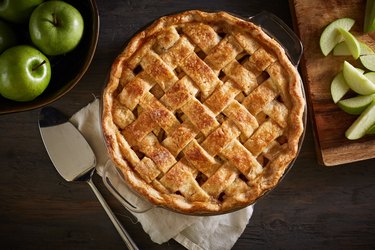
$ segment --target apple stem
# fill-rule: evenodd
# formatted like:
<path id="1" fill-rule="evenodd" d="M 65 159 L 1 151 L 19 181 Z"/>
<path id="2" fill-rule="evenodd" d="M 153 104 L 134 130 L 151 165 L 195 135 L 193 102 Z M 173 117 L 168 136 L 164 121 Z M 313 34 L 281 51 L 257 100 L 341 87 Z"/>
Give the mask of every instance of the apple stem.
<path id="1" fill-rule="evenodd" d="M 57 26 L 59 25 L 58 18 L 57 18 L 55 13 L 52 14 L 53 18 L 53 23 L 56 27 Z"/>
<path id="2" fill-rule="evenodd" d="M 34 67 L 32 70 L 33 71 L 35 71 L 36 70 L 44 64 L 46 63 L 46 60 L 42 60 L 44 61 Z"/>

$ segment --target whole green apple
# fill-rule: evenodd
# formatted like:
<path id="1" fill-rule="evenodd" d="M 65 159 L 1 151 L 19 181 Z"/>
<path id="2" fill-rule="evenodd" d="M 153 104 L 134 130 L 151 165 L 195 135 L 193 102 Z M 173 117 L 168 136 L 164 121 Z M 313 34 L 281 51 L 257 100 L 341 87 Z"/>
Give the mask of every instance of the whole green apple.
<path id="1" fill-rule="evenodd" d="M 8 48 L 16 44 L 17 40 L 15 32 L 12 29 L 7 23 L 0 19 L 0 54 Z"/>
<path id="2" fill-rule="evenodd" d="M 28 45 L 20 45 L 9 48 L 0 55 L 0 94 L 4 97 L 11 100 L 24 102 L 25 101 L 30 101 L 34 99 L 44 91 L 48 85 L 51 77 L 51 68 L 50 63 L 46 56 L 44 55 L 38 50 Z"/>
<path id="3" fill-rule="evenodd" d="M 29 30 L 31 39 L 35 46 L 37 46 L 45 55 L 58 55 L 66 53 L 74 49 L 79 43 L 82 37 L 84 29 L 84 22 L 80 13 L 76 8 L 69 4 L 61 1 L 48 1 L 38 6 L 33 12 L 30 18 L 29 25 Z"/>
<path id="4" fill-rule="evenodd" d="M 1 17 L 6 20 L 17 23 L 22 23 L 28 21 L 29 18 L 31 14 L 35 7 L 42 3 L 45 0 L 0 0 L 0 17 Z"/>

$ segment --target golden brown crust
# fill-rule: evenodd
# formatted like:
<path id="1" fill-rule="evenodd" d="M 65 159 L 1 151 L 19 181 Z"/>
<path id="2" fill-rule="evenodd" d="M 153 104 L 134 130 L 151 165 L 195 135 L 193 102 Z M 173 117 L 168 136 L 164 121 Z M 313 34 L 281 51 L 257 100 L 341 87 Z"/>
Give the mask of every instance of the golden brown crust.
<path id="1" fill-rule="evenodd" d="M 118 56 L 112 66 L 109 80 L 103 94 L 102 126 L 109 154 L 123 174 L 127 184 L 153 203 L 184 213 L 219 213 L 233 210 L 250 204 L 277 184 L 291 161 L 296 157 L 299 141 L 304 128 L 302 118 L 305 104 L 302 94 L 300 80 L 295 68 L 290 62 L 281 46 L 255 25 L 224 12 L 209 13 L 193 10 L 171 16 L 162 17 L 145 30 L 134 36 L 122 53 Z"/>

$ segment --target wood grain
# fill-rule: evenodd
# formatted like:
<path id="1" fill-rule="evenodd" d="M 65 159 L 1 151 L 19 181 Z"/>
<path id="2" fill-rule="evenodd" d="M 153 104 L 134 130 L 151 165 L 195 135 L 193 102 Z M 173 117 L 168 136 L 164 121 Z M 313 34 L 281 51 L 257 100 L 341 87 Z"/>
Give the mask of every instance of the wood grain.
<path id="1" fill-rule="evenodd" d="M 344 112 L 333 103 L 330 93 L 330 84 L 335 75 L 342 70 L 343 61 L 346 60 L 355 65 L 361 68 L 361 65 L 351 57 L 337 56 L 333 56 L 332 53 L 325 58 L 321 52 L 319 45 L 319 39 L 322 32 L 327 25 L 338 18 L 347 17 L 353 18 L 356 22 L 351 31 L 357 37 L 375 50 L 375 33 L 366 34 L 362 34 L 365 4 L 365 0 L 352 0 L 348 1 L 330 0 L 320 0 L 316 1 L 302 0 L 291 0 L 291 7 L 293 11 L 294 20 L 294 24 L 302 42 L 304 47 L 304 54 L 301 63 L 301 68 L 307 94 L 309 105 L 309 109 L 314 126 L 314 131 L 316 136 L 317 152 L 321 163 L 327 166 L 333 166 L 367 159 L 375 157 L 375 136 L 368 137 L 355 141 L 350 141 L 346 139 L 344 134 L 346 130 L 358 116 L 349 115 Z"/>

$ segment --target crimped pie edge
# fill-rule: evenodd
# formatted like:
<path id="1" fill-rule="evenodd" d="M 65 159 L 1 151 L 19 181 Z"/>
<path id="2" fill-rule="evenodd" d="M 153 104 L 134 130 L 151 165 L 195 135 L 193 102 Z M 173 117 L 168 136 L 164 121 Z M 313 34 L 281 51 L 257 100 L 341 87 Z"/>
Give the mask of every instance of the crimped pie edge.
<path id="1" fill-rule="evenodd" d="M 197 10 L 192 10 L 169 16 L 164 16 L 157 20 L 149 27 L 135 35 L 130 41 L 125 49 L 118 56 L 113 63 L 107 85 L 104 90 L 103 95 L 102 127 L 109 155 L 123 174 L 126 183 L 154 204 L 167 207 L 180 212 L 192 214 L 201 213 L 206 214 L 228 212 L 251 204 L 258 198 L 267 191 L 273 188 L 279 181 L 289 164 L 296 156 L 298 151 L 299 141 L 304 130 L 303 119 L 303 115 L 305 103 L 302 92 L 301 81 L 296 69 L 290 62 L 283 49 L 278 42 L 271 38 L 263 32 L 261 28 L 252 23 L 233 16 L 225 12 L 208 13 Z M 117 88 L 122 70 L 123 61 L 128 59 L 147 41 L 148 37 L 158 33 L 162 28 L 181 23 L 190 22 L 195 21 L 214 22 L 223 21 L 230 25 L 240 27 L 249 33 L 275 54 L 279 62 L 286 71 L 289 78 L 289 93 L 291 97 L 292 107 L 288 116 L 288 147 L 285 154 L 281 154 L 276 160 L 272 162 L 270 167 L 273 178 L 265 180 L 254 191 L 254 195 L 250 197 L 246 202 L 224 210 L 214 204 L 209 204 L 206 202 L 200 202 L 186 203 L 180 199 L 176 199 L 172 196 L 161 194 L 138 178 L 126 161 L 122 157 L 118 144 L 114 143 L 116 139 L 117 128 L 111 119 L 112 99 L 111 94 L 113 90 Z"/>

